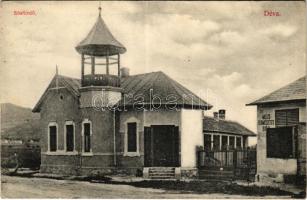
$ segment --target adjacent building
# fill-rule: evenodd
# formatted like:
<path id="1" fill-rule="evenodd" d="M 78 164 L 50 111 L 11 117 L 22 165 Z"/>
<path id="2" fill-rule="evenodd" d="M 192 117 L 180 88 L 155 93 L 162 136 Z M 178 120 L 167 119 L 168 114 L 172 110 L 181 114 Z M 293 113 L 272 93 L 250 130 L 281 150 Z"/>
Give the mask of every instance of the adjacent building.
<path id="1" fill-rule="evenodd" d="M 204 150 L 225 150 L 244 149 L 248 147 L 248 137 L 255 137 L 256 134 L 239 123 L 231 120 L 226 120 L 226 110 L 219 110 L 219 112 L 214 112 L 214 117 L 204 116 L 203 122 L 204 142 Z"/>
<path id="2" fill-rule="evenodd" d="M 284 181 L 288 178 L 295 177 L 305 178 L 306 174 L 306 76 L 305 76 L 247 105 L 253 105 L 257 106 L 257 130 L 258 134 L 257 143 L 257 178 L 261 181 Z"/>

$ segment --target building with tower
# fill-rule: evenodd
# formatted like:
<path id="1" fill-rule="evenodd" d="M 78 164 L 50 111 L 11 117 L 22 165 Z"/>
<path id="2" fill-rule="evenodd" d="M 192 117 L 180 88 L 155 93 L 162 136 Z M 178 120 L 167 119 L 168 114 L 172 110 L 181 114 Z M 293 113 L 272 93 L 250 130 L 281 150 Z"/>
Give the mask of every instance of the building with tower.
<path id="1" fill-rule="evenodd" d="M 112 35 L 101 16 L 99 7 L 99 15 L 95 24 L 86 37 L 75 47 L 81 58 L 81 80 L 56 74 L 32 111 L 39 112 L 41 116 L 41 173 L 52 173 L 82 175 L 97 173 L 106 174 L 118 173 L 131 174 L 143 174 L 145 177 L 154 174 L 172 177 L 197 176 L 197 148 L 204 145 L 203 112 L 212 108 L 212 106 L 161 71 L 130 76 L 128 68 L 122 68 L 120 64 L 120 55 L 126 52 L 126 48 Z"/>

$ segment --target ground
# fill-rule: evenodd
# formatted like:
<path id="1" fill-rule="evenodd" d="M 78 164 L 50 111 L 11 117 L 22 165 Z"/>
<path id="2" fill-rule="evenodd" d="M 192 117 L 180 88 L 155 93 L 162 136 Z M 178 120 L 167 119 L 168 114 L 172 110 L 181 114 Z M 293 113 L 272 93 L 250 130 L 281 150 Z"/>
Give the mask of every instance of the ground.
<path id="1" fill-rule="evenodd" d="M 277 197 L 273 196 L 252 196 L 236 195 L 217 193 L 202 194 L 185 191 L 158 189 L 137 187 L 135 186 L 120 184 L 115 184 L 93 183 L 84 181 L 64 180 L 59 180 L 44 178 L 31 178 L 11 176 L 5 176 L 1 175 L 1 197 L 4 198 L 180 198 L 200 198 L 202 199 L 209 198 L 266 198 L 264 199 Z M 284 196 L 278 196 L 278 198 L 289 198 L 290 196 L 286 195 Z"/>

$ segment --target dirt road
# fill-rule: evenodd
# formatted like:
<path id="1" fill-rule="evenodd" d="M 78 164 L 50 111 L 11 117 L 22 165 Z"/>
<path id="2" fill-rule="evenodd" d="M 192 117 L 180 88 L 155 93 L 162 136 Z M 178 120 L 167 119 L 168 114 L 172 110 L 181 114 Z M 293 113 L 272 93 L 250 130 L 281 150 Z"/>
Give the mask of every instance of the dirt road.
<path id="1" fill-rule="evenodd" d="M 234 195 L 214 194 L 197 194 L 181 193 L 177 191 L 169 191 L 147 188 L 142 188 L 125 185 L 118 185 L 95 183 L 75 181 L 38 178 L 26 178 L 5 176 L 1 176 L 1 197 L 4 198 L 203 198 L 201 199 L 208 198 L 260 198 L 258 197 Z M 273 198 L 267 196 L 262 198 Z"/>

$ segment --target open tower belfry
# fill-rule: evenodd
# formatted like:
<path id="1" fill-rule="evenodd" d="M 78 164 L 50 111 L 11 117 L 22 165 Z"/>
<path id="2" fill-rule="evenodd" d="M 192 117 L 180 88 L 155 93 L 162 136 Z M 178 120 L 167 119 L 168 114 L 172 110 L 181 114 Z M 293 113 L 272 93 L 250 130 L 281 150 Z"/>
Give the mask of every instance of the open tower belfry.
<path id="1" fill-rule="evenodd" d="M 101 16 L 101 7 L 99 7 L 99 15 L 96 22 L 93 27 L 85 38 L 78 44 L 76 48 L 77 52 L 81 54 L 81 83 L 82 87 L 91 86 L 103 86 L 120 87 L 120 54 L 126 53 L 126 48 L 119 42 L 116 39 L 112 34 L 105 23 Z M 90 73 L 85 74 L 85 68 L 90 66 Z M 100 72 L 103 71 L 103 73 L 96 73 L 98 68 Z M 112 68 L 113 74 L 111 74 L 110 69 Z M 116 70 L 113 69 L 116 68 Z"/>

